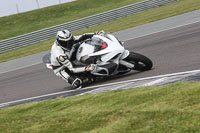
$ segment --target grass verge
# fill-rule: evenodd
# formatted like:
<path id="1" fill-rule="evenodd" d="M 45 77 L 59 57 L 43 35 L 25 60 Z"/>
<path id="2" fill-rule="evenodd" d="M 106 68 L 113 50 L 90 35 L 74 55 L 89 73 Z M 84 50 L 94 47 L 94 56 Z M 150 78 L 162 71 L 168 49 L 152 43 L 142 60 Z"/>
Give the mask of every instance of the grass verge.
<path id="1" fill-rule="evenodd" d="M 93 32 L 98 31 L 103 29 L 104 31 L 109 32 L 114 32 L 122 30 L 128 28 L 140 25 L 158 20 L 181 14 L 195 10 L 200 9 L 200 0 L 180 0 L 180 1 L 163 6 L 147 10 L 140 13 L 128 16 L 114 21 L 102 24 L 84 29 L 81 30 L 73 33 L 76 35 L 81 34 L 87 32 Z M 1 53 L 0 56 L 0 62 L 3 62 L 21 57 L 40 52 L 44 51 L 49 50 L 55 39 L 56 38 L 52 38 L 52 39 L 35 44 L 27 46 L 18 49 L 7 51 L 9 52 Z"/>
<path id="2" fill-rule="evenodd" d="M 99 132 L 108 133 L 121 133 L 144 132 L 200 132 L 200 100 L 199 96 L 200 92 L 200 82 L 178 82 L 178 83 L 155 87 L 144 87 L 125 90 L 120 90 L 101 93 L 93 95 L 88 94 L 77 97 L 61 98 L 34 103 L 30 103 L 13 107 L 1 108 L 0 111 L 0 128 L 1 132 L 59 132 L 66 132 L 75 133 L 80 132 L 95 133 Z"/>
<path id="3" fill-rule="evenodd" d="M 13 37 L 41 29 L 47 28 L 53 26 L 81 18 L 99 13 L 124 6 L 144 0 L 77 0 L 72 2 L 48 7 L 37 10 L 32 11 L 9 16 L 0 18 L 0 40 L 6 39 L 12 37 Z"/>

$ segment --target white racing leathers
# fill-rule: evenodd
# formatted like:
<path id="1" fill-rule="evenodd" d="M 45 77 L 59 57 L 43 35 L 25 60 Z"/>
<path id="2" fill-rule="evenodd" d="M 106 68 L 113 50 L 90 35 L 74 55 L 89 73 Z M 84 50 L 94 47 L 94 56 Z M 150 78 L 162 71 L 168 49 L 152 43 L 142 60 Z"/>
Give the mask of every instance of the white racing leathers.
<path id="1" fill-rule="evenodd" d="M 69 83 L 73 85 L 73 82 L 78 79 L 73 75 L 73 73 L 77 73 L 84 72 L 85 71 L 85 67 L 74 67 L 70 60 L 71 56 L 74 51 L 73 47 L 71 51 L 66 51 L 60 47 L 57 41 L 56 40 L 52 46 L 51 51 L 51 62 L 53 69 L 53 70 L 56 75 L 64 80 Z M 91 33 L 93 34 L 88 33 L 90 34 L 85 34 L 81 36 L 74 36 L 75 40 L 75 43 L 77 43 L 81 41 L 85 40 L 92 37 L 95 34 Z"/>

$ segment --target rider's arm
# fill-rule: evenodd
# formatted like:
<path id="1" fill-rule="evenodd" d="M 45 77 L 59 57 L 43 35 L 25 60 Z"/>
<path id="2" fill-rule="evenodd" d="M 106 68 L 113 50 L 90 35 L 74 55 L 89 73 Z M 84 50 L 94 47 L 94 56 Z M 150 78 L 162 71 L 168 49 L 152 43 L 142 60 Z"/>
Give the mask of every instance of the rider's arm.
<path id="1" fill-rule="evenodd" d="M 93 35 L 101 35 L 105 33 L 102 29 L 100 32 L 90 33 L 86 33 L 82 35 L 78 36 L 74 36 L 75 38 L 75 42 L 73 43 L 77 43 L 85 40 L 93 37 Z"/>
<path id="2" fill-rule="evenodd" d="M 77 43 L 85 40 L 90 38 L 94 35 L 96 34 L 94 33 L 86 33 L 84 34 L 79 36 L 75 36 L 75 43 Z"/>
<path id="3" fill-rule="evenodd" d="M 57 59 L 59 63 L 66 67 L 71 71 L 74 73 L 84 72 L 85 71 L 85 67 L 79 67 L 77 68 L 73 67 L 73 65 L 69 59 L 66 55 L 60 55 Z"/>

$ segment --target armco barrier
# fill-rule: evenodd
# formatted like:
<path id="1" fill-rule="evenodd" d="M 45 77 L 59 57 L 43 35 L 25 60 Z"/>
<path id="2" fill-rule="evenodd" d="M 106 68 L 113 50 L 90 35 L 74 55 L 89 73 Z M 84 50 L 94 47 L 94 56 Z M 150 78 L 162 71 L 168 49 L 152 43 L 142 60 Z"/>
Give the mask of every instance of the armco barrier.
<path id="1" fill-rule="evenodd" d="M 102 23 L 110 21 L 126 16 L 140 12 L 148 9 L 166 4 L 176 1 L 179 1 L 177 0 L 146 0 L 141 2 L 140 2 L 126 6 L 112 10 L 108 11 L 98 14 L 83 18 L 73 21 L 58 25 L 48 28 L 40 30 L 26 34 L 15 37 L 8 39 L 0 41 L 0 53 L 2 53 L 6 51 L 14 49 L 31 44 L 36 43 L 41 41 L 46 40 L 50 38 L 55 36 L 57 31 L 60 30 L 67 29 L 71 31 L 75 31 L 80 29 L 96 25 Z"/>

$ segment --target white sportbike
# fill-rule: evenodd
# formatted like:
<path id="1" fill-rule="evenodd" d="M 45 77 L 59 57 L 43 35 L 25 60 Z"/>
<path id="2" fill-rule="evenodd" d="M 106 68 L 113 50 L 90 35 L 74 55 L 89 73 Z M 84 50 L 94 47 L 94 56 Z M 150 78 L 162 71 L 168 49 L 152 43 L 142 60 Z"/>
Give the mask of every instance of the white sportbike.
<path id="1" fill-rule="evenodd" d="M 91 77 L 95 79 L 109 77 L 124 74 L 130 72 L 131 70 L 142 71 L 146 71 L 151 69 L 153 64 L 151 60 L 145 56 L 134 52 L 131 52 L 125 49 L 122 42 L 117 39 L 116 37 L 111 34 L 106 34 L 105 33 L 98 35 L 94 35 L 92 38 L 85 41 L 81 43 L 76 53 L 76 61 L 73 63 L 76 65 L 85 65 L 96 64 L 96 66 L 94 70 L 87 72 L 76 74 L 79 76 L 84 78 L 85 77 Z M 48 63 L 46 62 L 48 67 L 49 65 L 50 67 L 50 62 Z"/>

